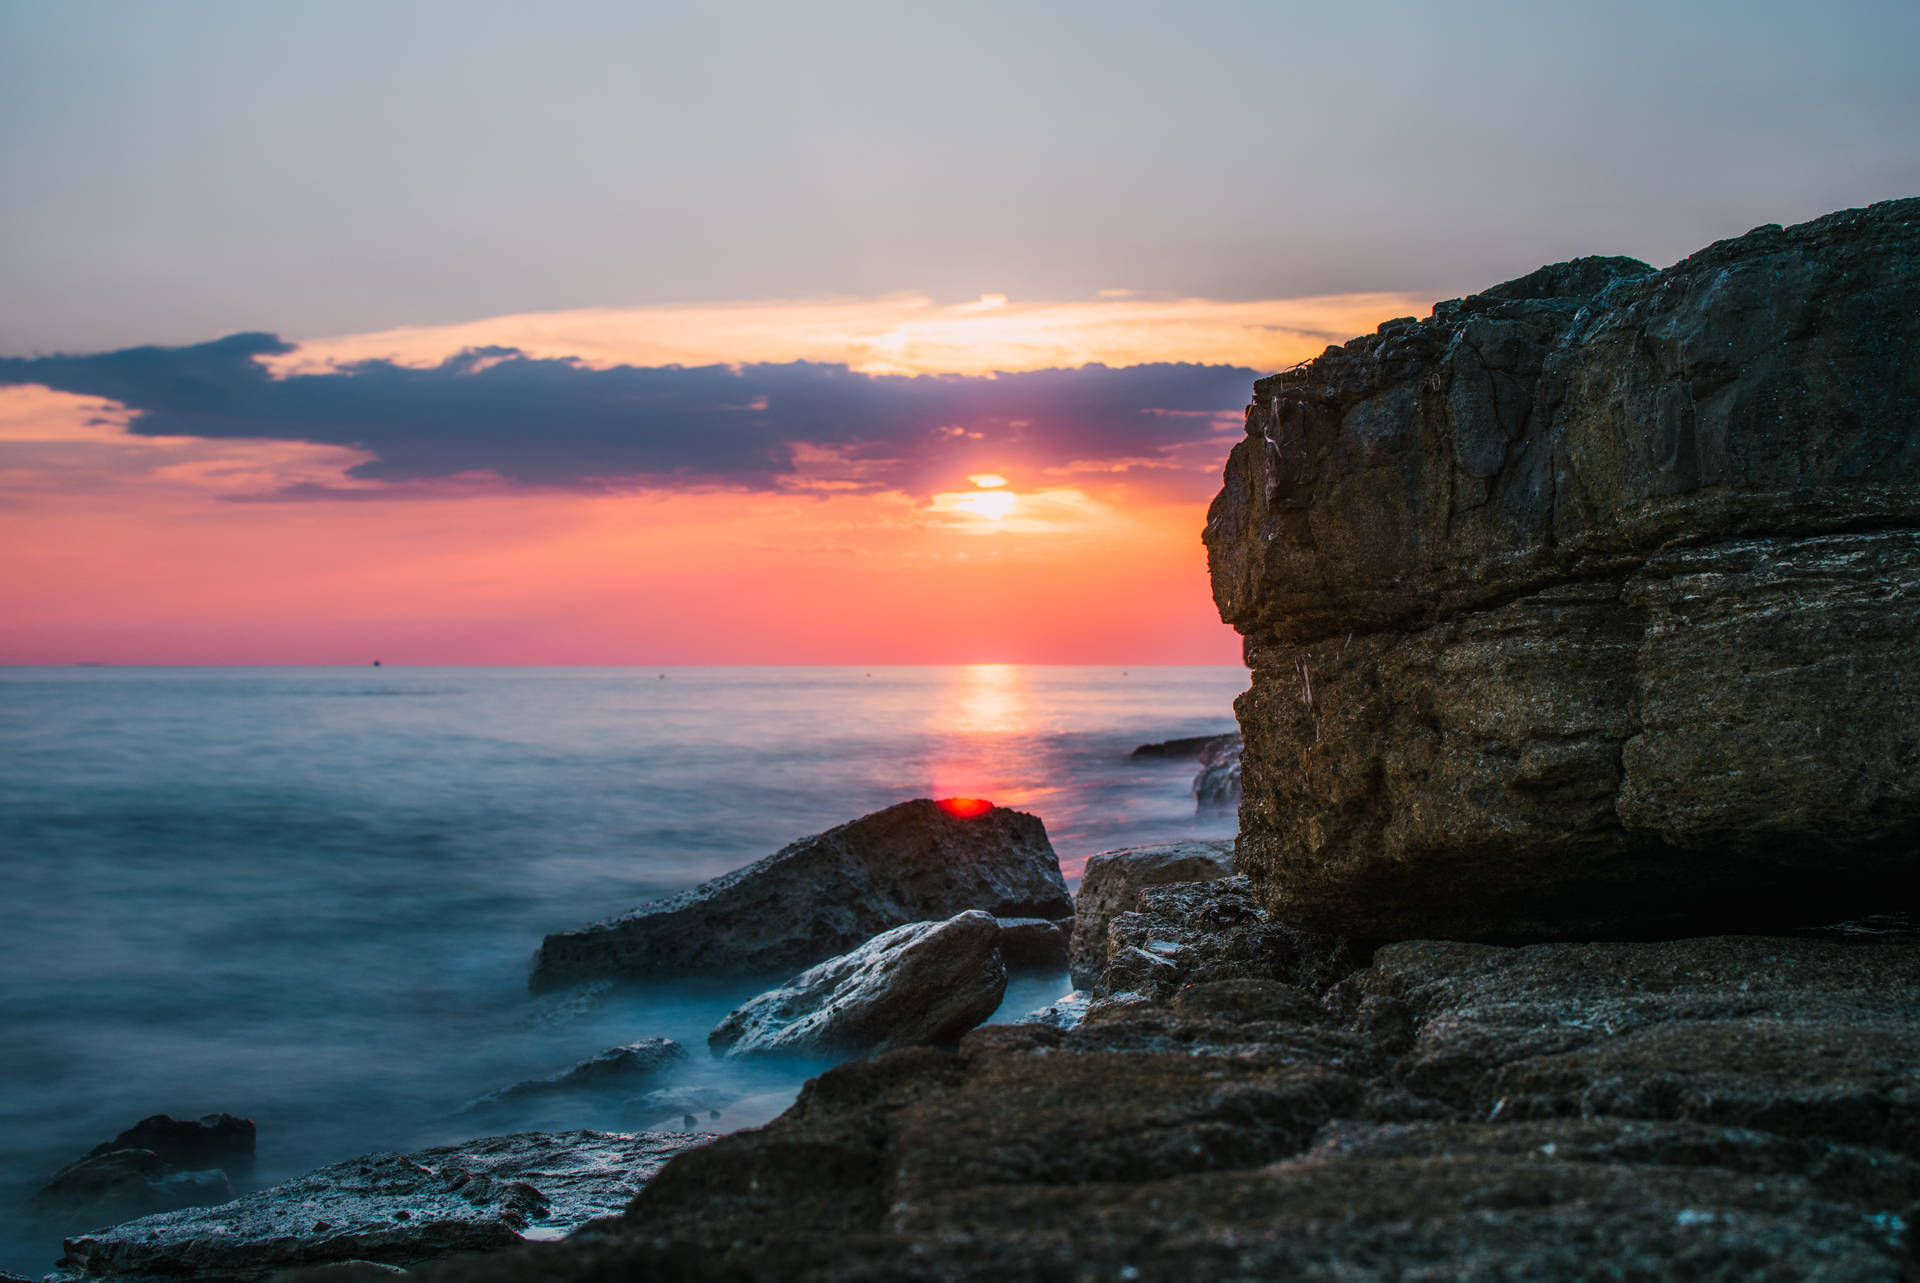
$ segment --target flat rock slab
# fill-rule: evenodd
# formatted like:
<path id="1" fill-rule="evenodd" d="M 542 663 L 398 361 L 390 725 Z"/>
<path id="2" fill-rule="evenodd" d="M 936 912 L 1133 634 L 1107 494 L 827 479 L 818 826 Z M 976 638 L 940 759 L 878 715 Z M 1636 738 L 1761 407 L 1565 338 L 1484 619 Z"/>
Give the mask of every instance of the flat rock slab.
<path id="1" fill-rule="evenodd" d="M 1599 1115 L 1755 1128 L 1780 1135 L 1865 1145 L 1920 1159 L 1920 936 L 1900 935 L 1879 938 L 1717 937 L 1654 943 L 1551 944 L 1512 948 L 1438 942 L 1407 942 L 1389 946 L 1327 999 L 1398 1058 L 1396 1075 L 1406 1087 L 1467 1117 L 1513 1120 Z"/>
<path id="2" fill-rule="evenodd" d="M 1170 883 L 1219 879 L 1233 874 L 1233 840 L 1201 840 L 1124 848 L 1098 853 L 1088 859 L 1076 898 L 1069 956 L 1073 982 L 1077 988 L 1092 988 L 1107 959 L 1107 926 L 1115 915 L 1135 908 L 1141 890 Z"/>
<path id="3" fill-rule="evenodd" d="M 954 1040 L 992 1015 L 1004 996 L 1008 974 L 998 949 L 1003 929 L 992 915 L 975 909 L 942 922 L 909 924 L 883 933 L 851 953 L 816 966 L 729 1014 L 709 1036 L 715 1055 L 845 1055 Z"/>
<path id="4" fill-rule="evenodd" d="M 404 1267 L 448 1256 L 562 1237 L 590 1221 L 620 1211 L 668 1159 L 712 1138 L 704 1134 L 572 1132 L 506 1135 L 407 1154 L 375 1154 L 322 1168 L 279 1185 L 219 1206 L 151 1216 L 67 1240 L 58 1278 L 255 1280 L 285 1269 L 357 1260 Z"/>
<path id="5" fill-rule="evenodd" d="M 921 799 L 894 806 L 789 845 L 770 857 L 673 897 L 641 907 L 620 919 L 546 937 L 537 957 L 531 983 L 539 990 L 603 976 L 645 983 L 685 976 L 779 976 L 844 953 L 885 930 L 912 922 L 939 921 L 973 908 L 1004 917 L 1065 918 L 1073 911 L 1054 851 L 1039 818 L 1019 811 L 950 799 L 944 803 Z"/>

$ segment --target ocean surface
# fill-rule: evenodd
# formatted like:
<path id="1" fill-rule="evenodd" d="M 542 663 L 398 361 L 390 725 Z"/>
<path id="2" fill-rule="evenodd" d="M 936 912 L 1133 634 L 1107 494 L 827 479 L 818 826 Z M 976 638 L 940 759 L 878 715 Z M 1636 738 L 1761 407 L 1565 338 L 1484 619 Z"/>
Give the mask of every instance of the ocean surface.
<path id="1" fill-rule="evenodd" d="M 1196 764 L 1129 761 L 1137 743 L 1230 730 L 1244 669 L 977 666 L 937 668 L 481 669 L 0 669 L 0 868 L 5 872 L 7 932 L 0 954 L 0 1267 L 37 1277 L 59 1252 L 57 1238 L 17 1215 L 23 1198 L 60 1167 L 149 1114 L 239 1113 L 259 1123 L 257 1186 L 369 1151 L 414 1148 L 522 1128 L 683 1126 L 630 1098 L 566 1102 L 477 1118 L 456 1113 L 477 1096 L 645 1036 L 673 1036 L 695 1053 L 683 1079 L 737 1096 L 701 1128 L 755 1126 L 782 1110 L 817 1064 L 729 1067 L 705 1056 L 705 1032 L 760 985 L 709 984 L 599 995 L 529 996 L 527 962 L 544 933 L 596 921 L 765 856 L 792 840 L 910 797 L 980 796 L 1042 816 L 1071 884 L 1088 855 L 1117 845 L 1232 833 L 1233 817 L 1197 818 L 1189 789 Z M 997 1019 L 1015 1019 L 1068 991 L 1065 974 L 1016 981 Z"/>

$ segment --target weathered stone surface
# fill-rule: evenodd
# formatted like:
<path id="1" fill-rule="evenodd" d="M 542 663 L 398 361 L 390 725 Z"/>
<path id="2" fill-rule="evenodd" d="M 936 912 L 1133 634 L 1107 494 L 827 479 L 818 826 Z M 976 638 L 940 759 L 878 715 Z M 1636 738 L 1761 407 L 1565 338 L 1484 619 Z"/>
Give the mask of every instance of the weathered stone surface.
<path id="1" fill-rule="evenodd" d="M 637 1199 L 616 1233 L 429 1270 L 429 1279 L 583 1280 L 616 1277 L 1053 1280 L 1091 1278 L 1522 1279 L 1908 1279 L 1912 1265 L 1911 1208 L 1920 1197 L 1920 1137 L 1907 1118 L 1920 1085 L 1920 936 L 1896 933 L 1840 939 L 1778 937 L 1515 948 L 1436 942 L 1394 944 L 1318 1002 L 1307 989 L 1275 980 L 1231 979 L 1180 987 L 1169 1001 L 1116 1010 L 1075 1029 L 994 1025 L 967 1035 L 954 1055 L 916 1048 L 842 1066 L 813 1081 L 787 1115 L 678 1159 Z"/>
<path id="2" fill-rule="evenodd" d="M 229 1201 L 235 1195 L 228 1174 L 220 1169 L 181 1170 L 150 1149 L 128 1148 L 95 1151 L 58 1172 L 27 1203 L 28 1212 L 37 1220 L 66 1231 L 103 1225 L 160 1212 Z"/>
<path id="3" fill-rule="evenodd" d="M 687 1062 L 688 1052 L 671 1038 L 654 1037 L 606 1050 L 563 1071 L 546 1077 L 521 1082 L 473 1101 L 460 1112 L 475 1112 L 532 1101 L 549 1096 L 617 1088 L 633 1089 Z"/>
<path id="4" fill-rule="evenodd" d="M 1372 1032 L 1385 1051 L 1398 1054 L 1397 1081 L 1465 1117 L 1512 1119 L 1607 1116 L 1689 1122 L 1869 1146 L 1920 1159 L 1920 997 L 1920 938 L 1903 935 L 1880 938 L 1721 937 L 1654 943 L 1551 944 L 1514 948 L 1420 941 L 1387 946 L 1330 996 L 1330 1005 Z"/>
<path id="5" fill-rule="evenodd" d="M 999 916 L 1061 918 L 1073 912 L 1056 857 L 1038 817 L 995 806 L 978 814 L 922 799 L 905 802 L 792 844 L 771 857 L 608 922 L 546 937 L 535 961 L 532 984 L 540 990 L 604 975 L 645 982 L 690 975 L 781 975 L 844 953 L 883 931 L 908 923 L 940 920 L 973 908 Z"/>
<path id="6" fill-rule="evenodd" d="M 151 1216 L 68 1240 L 59 1278 L 254 1280 L 291 1267 L 350 1261 L 405 1266 L 465 1252 L 485 1251 L 558 1236 L 623 1207 L 668 1158 L 710 1139 L 703 1135 L 643 1133 L 633 1135 L 580 1131 L 495 1137 L 406 1155 L 377 1154 L 336 1164 L 223 1205 Z"/>
<path id="7" fill-rule="evenodd" d="M 1913 895 L 1920 836 L 1920 508 L 1920 201 L 1898 201 L 1719 243 L 1660 273 L 1629 260 L 1577 259 L 1381 329 L 1259 385 L 1206 530 L 1217 605 L 1246 638 L 1253 687 L 1236 704 L 1245 736 L 1239 863 L 1286 920 L 1359 937 L 1558 938 L 1820 921 Z"/>
<path id="8" fill-rule="evenodd" d="M 1092 1017 L 1112 1004 L 1165 1003 L 1184 986 L 1229 980 L 1279 981 L 1319 994 L 1345 978 L 1357 962 L 1344 940 L 1290 928 L 1267 915 L 1243 875 L 1208 882 L 1183 882 L 1142 889 L 1135 897 L 1136 909 L 1116 916 L 1109 925 L 1107 960 L 1093 987 Z"/>
<path id="9" fill-rule="evenodd" d="M 850 953 L 818 965 L 730 1013 L 708 1037 L 715 1055 L 845 1055 L 953 1040 L 991 1016 L 1005 994 L 1007 972 L 998 950 L 1001 930 L 994 916 L 976 909 L 937 923 L 913 923 L 885 932 Z"/>
<path id="10" fill-rule="evenodd" d="M 1107 928 L 1114 915 L 1134 908 L 1139 894 L 1145 888 L 1179 882 L 1211 880 L 1233 873 L 1233 839 L 1132 847 L 1098 853 L 1088 859 L 1076 898 L 1070 947 L 1071 972 L 1076 988 L 1092 988 L 1107 960 Z"/>

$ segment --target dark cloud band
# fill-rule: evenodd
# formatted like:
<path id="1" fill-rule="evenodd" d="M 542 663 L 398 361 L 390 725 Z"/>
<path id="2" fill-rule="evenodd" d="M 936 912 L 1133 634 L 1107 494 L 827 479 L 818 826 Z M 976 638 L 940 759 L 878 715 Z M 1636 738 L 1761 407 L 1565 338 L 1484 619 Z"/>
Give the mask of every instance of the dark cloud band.
<path id="1" fill-rule="evenodd" d="M 1239 409 L 1257 372 L 1240 367 L 1163 363 L 1114 368 L 1101 365 L 988 375 L 871 375 L 824 363 L 594 368 L 572 360 L 537 359 L 511 348 L 471 349 L 425 369 L 375 359 L 324 372 L 274 378 L 258 359 L 295 350 L 273 334 L 247 333 L 184 348 L 146 347 L 79 356 L 0 358 L 0 385 L 30 384 L 118 401 L 138 413 L 130 429 L 140 435 L 277 439 L 354 447 L 373 456 L 351 471 L 358 479 L 421 482 L 479 473 L 526 485 L 596 488 L 633 483 L 771 489 L 796 476 L 798 446 L 820 447 L 862 488 L 922 490 L 942 463 L 999 447 L 1028 465 L 1149 458 L 1211 436 L 1212 415 Z"/>

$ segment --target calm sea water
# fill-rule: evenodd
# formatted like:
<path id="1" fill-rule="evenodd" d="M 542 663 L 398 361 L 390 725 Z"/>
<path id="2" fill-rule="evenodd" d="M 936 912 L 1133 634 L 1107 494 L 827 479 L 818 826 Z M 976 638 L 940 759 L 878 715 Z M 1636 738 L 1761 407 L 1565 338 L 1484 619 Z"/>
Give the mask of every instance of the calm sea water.
<path id="1" fill-rule="evenodd" d="M 645 1035 L 674 1036 L 696 1054 L 687 1078 L 742 1095 L 711 1128 L 755 1125 L 783 1109 L 812 1065 L 736 1069 L 706 1060 L 705 1031 L 758 986 L 687 986 L 576 1003 L 527 995 L 527 961 L 543 934 L 608 916 L 764 856 L 790 841 L 910 796 L 983 796 L 1042 816 L 1071 881 L 1088 855 L 1117 845 L 1231 832 L 1232 819 L 1195 819 L 1190 764 L 1130 762 L 1136 743 L 1231 729 L 1231 700 L 1247 683 L 1241 668 L 1045 668 L 989 666 L 910 669 L 0 669 L 0 853 L 8 900 L 0 991 L 0 1268 L 44 1272 L 59 1245 L 12 1214 L 25 1194 L 60 1166 L 149 1113 L 236 1112 L 259 1122 L 259 1184 L 371 1150 L 412 1148 L 522 1127 L 680 1125 L 623 1102 L 553 1105 L 478 1122 L 452 1113 L 472 1097 Z M 1016 984 L 1000 1018 L 1014 1018 L 1066 991 L 1064 974 Z"/>

